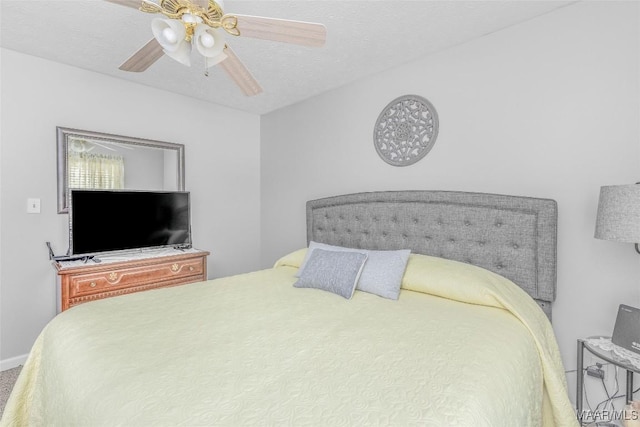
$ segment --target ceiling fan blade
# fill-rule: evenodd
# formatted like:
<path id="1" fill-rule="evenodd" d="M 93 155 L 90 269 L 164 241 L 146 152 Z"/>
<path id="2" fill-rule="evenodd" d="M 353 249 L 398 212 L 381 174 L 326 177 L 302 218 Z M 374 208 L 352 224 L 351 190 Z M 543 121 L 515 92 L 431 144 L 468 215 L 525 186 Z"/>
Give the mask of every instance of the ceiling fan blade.
<path id="1" fill-rule="evenodd" d="M 153 38 L 122 64 L 119 68 L 120 70 L 132 72 L 140 72 L 144 71 L 164 55 L 163 48 L 155 38 Z"/>
<path id="2" fill-rule="evenodd" d="M 260 85 L 250 72 L 239 59 L 231 48 L 227 46 L 224 50 L 224 52 L 228 57 L 218 64 L 224 69 L 224 70 L 239 87 L 246 96 L 255 96 L 263 91 Z"/>
<path id="3" fill-rule="evenodd" d="M 139 9 L 143 1 L 139 0 L 104 0 L 106 1 L 120 5 L 137 9 Z"/>
<path id="4" fill-rule="evenodd" d="M 261 17 L 233 14 L 237 19 L 237 28 L 240 32 L 240 36 L 263 39 L 296 44 L 315 47 L 319 47 L 325 45 L 327 31 L 325 26 L 321 24 Z"/>

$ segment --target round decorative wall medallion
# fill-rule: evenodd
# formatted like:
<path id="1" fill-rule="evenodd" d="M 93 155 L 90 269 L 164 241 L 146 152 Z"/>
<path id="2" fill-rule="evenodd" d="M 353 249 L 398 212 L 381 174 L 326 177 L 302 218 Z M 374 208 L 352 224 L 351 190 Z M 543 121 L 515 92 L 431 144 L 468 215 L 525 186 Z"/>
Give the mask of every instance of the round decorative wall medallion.
<path id="1" fill-rule="evenodd" d="M 393 100 L 383 109 L 378 118 L 374 130 L 374 144 L 377 152 L 384 161 L 394 166 L 406 166 L 416 163 L 425 156 L 432 148 L 436 140 L 438 132 L 438 118 L 436 110 L 428 100 L 422 97 L 414 95 L 406 95 Z"/>

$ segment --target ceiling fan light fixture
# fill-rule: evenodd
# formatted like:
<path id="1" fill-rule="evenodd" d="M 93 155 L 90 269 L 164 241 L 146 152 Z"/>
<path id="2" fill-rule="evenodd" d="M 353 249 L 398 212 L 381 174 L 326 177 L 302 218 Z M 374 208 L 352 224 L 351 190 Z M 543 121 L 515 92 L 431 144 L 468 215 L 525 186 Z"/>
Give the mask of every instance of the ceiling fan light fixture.
<path id="1" fill-rule="evenodd" d="M 204 24 L 198 24 L 195 30 L 193 41 L 199 53 L 205 57 L 207 69 L 226 58 L 226 56 L 223 52 L 225 45 L 225 38 L 224 31 L 212 28 Z"/>
<path id="2" fill-rule="evenodd" d="M 172 51 L 167 51 L 165 48 L 165 54 L 175 60 L 186 66 L 191 66 L 191 51 L 192 47 L 190 42 L 183 40 L 178 46 L 178 48 Z"/>
<path id="3" fill-rule="evenodd" d="M 175 60 L 190 67 L 190 58 L 193 45 L 204 58 L 206 68 L 218 64 L 231 78 L 247 96 L 257 95 L 263 91 L 259 84 L 247 68 L 226 43 L 226 34 L 315 47 L 324 46 L 326 39 L 326 27 L 322 24 L 246 15 L 224 14 L 224 0 L 106 0 L 136 8 L 145 13 L 163 14 L 166 19 L 155 18 L 152 23 L 153 38 L 138 50 L 119 67 L 122 71 L 135 72 L 143 72 L 165 54 Z"/>
<path id="4" fill-rule="evenodd" d="M 185 41 L 186 35 L 186 29 L 180 21 L 157 18 L 152 21 L 152 31 L 155 38 L 161 45 L 165 52 L 174 52 L 181 48 L 182 43 Z"/>
<path id="5" fill-rule="evenodd" d="M 214 46 L 215 42 L 215 41 L 214 37 L 206 32 L 204 32 L 201 36 L 200 42 L 201 44 L 204 48 L 210 48 Z"/>
<path id="6" fill-rule="evenodd" d="M 169 27 L 167 27 L 162 30 L 162 34 L 161 34 L 164 40 L 165 40 L 170 44 L 175 44 L 177 41 L 177 35 L 173 29 Z"/>

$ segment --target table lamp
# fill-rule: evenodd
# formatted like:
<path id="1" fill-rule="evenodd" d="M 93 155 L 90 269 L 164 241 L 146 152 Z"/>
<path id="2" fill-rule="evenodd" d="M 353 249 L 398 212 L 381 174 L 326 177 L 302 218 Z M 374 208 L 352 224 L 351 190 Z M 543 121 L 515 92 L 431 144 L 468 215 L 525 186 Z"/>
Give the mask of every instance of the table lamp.
<path id="1" fill-rule="evenodd" d="M 602 186 L 600 192 L 597 215 L 595 233 L 595 238 L 606 240 L 610 240 L 630 243 L 634 243 L 636 251 L 640 254 L 640 249 L 638 244 L 640 241 L 640 185 L 636 184 L 630 184 L 627 185 Z"/>

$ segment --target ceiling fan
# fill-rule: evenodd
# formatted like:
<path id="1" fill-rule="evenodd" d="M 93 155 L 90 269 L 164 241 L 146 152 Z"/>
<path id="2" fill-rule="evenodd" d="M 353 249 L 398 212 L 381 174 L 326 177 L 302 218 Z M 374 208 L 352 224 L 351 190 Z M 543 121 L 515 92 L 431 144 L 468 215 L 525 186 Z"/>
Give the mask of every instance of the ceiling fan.
<path id="1" fill-rule="evenodd" d="M 122 64 L 119 68 L 124 71 L 143 72 L 165 54 L 183 64 L 189 66 L 192 46 L 195 46 L 199 53 L 204 56 L 206 69 L 217 64 L 223 69 L 247 96 L 253 96 L 262 92 L 260 85 L 226 42 L 226 35 L 255 38 L 315 47 L 323 46 L 326 39 L 326 28 L 322 24 L 235 14 L 225 14 L 223 10 L 223 0 L 161 0 L 159 4 L 148 0 L 105 0 L 112 3 L 134 8 L 147 13 L 156 13 L 164 15 L 167 19 L 157 18 L 152 21 L 152 30 L 154 37 Z"/>

